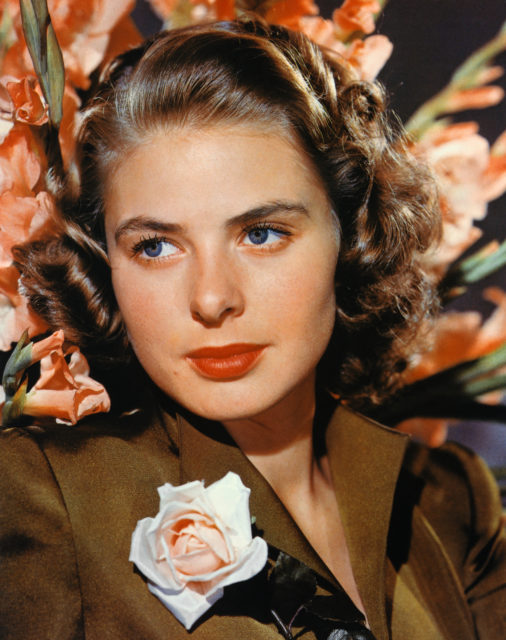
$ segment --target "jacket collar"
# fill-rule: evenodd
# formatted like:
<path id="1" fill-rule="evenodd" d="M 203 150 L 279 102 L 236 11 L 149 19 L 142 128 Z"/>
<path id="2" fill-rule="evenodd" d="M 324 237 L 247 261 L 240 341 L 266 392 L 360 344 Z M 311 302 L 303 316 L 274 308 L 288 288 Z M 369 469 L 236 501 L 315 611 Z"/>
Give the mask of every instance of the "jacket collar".
<path id="1" fill-rule="evenodd" d="M 377 638 L 389 638 L 385 601 L 385 568 L 388 534 L 394 495 L 409 436 L 380 425 L 341 406 L 334 415 L 327 430 L 326 439 L 331 471 L 355 579 L 365 607 L 370 627 Z"/>
<path id="2" fill-rule="evenodd" d="M 408 439 L 405 435 L 377 424 L 341 406 L 335 412 L 329 424 L 326 437 L 328 455 L 338 502 L 355 577 L 366 611 L 370 627 L 377 638 L 388 638 L 385 599 L 384 577 L 387 537 L 394 492 Z M 338 585 L 334 577 L 306 539 L 268 483 L 235 444 L 220 425 L 206 423 L 203 428 L 178 414 L 177 421 L 180 456 L 180 481 L 203 480 L 208 484 L 221 478 L 229 471 L 234 471 L 251 490 L 250 512 L 256 519 L 256 526 L 269 543 L 304 562 L 332 584 Z"/>

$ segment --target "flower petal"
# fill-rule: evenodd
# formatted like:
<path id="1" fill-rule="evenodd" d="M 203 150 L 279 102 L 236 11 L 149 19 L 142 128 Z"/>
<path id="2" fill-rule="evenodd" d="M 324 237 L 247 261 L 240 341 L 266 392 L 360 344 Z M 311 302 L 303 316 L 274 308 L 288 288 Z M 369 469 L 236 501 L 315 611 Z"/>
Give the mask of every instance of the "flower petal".
<path id="1" fill-rule="evenodd" d="M 176 487 L 168 483 L 158 488 L 160 499 L 160 510 L 154 518 L 146 518 L 138 522 L 132 537 L 130 559 L 148 579 L 149 588 L 187 629 L 222 596 L 224 586 L 248 579 L 255 575 L 264 567 L 267 560 L 267 543 L 260 538 L 251 536 L 251 523 L 248 506 L 249 492 L 237 474 L 228 473 L 224 478 L 205 488 L 202 482 L 195 481 Z"/>

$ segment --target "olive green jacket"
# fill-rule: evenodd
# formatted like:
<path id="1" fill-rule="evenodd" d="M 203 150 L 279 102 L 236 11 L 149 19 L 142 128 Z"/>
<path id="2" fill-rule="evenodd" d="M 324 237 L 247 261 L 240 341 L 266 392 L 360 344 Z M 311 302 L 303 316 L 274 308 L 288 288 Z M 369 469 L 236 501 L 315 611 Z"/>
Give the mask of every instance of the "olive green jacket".
<path id="1" fill-rule="evenodd" d="M 190 637 L 187 631 L 148 589 L 144 579 L 128 559 L 132 533 L 138 520 L 158 513 L 157 487 L 167 482 L 179 484 L 195 479 L 211 483 L 232 469 L 251 490 L 250 507 L 257 529 L 270 544 L 304 562 L 328 583 L 330 591 L 338 585 L 265 480 L 232 442 L 218 432 L 211 435 L 183 419 L 154 408 L 121 418 L 100 417 L 77 426 L 36 433 L 13 429 L 0 435 L 0 637 L 4 640 L 169 640 Z M 376 424 L 340 407 L 330 422 L 326 438 L 329 457 L 355 578 L 365 607 L 370 628 L 378 640 L 504 640 L 506 636 L 506 544 L 500 523 L 500 507 L 496 486 L 484 466 L 475 455 L 451 443 L 435 451 L 411 444 L 406 436 Z M 264 603 L 264 588 L 255 580 L 225 588 L 225 594 L 193 628 L 190 635 L 196 640 L 281 639 Z M 317 638 L 311 631 L 299 630 L 303 639 Z"/>

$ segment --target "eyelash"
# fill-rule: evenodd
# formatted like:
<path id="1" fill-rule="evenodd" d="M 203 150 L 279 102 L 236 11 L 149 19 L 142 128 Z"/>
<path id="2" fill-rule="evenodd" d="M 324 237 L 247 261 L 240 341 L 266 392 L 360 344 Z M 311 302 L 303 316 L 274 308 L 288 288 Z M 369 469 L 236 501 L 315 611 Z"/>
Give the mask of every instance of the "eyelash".
<path id="1" fill-rule="evenodd" d="M 242 235 L 246 236 L 253 231 L 260 229 L 261 230 L 269 230 L 279 234 L 287 238 L 293 234 L 291 232 L 276 225 L 270 222 L 257 222 L 245 227 L 242 231 Z M 261 244 L 257 246 L 262 246 Z"/>
<path id="2" fill-rule="evenodd" d="M 140 240 L 131 247 L 131 254 L 135 257 L 140 257 L 141 252 L 151 245 L 152 246 L 162 242 L 166 242 L 173 245 L 170 240 L 164 236 L 155 234 L 148 236 L 142 236 Z M 263 230 L 269 230 L 279 234 L 287 238 L 292 235 L 289 231 L 269 222 L 256 222 L 242 229 L 242 236 L 246 236 L 253 231 L 260 229 Z M 145 258 L 143 255 L 143 258 L 150 262 L 156 261 L 157 257 L 151 258 Z M 265 250 L 270 245 L 266 245 L 263 250 Z M 264 245 L 257 245 L 260 247 Z"/>
<path id="3" fill-rule="evenodd" d="M 166 237 L 155 234 L 151 236 L 142 236 L 140 240 L 135 244 L 131 247 L 131 252 L 134 257 L 139 257 L 139 254 L 145 249 L 151 245 L 155 245 L 161 242 L 170 242 Z M 156 258 L 151 258 L 150 261 L 156 260 Z"/>

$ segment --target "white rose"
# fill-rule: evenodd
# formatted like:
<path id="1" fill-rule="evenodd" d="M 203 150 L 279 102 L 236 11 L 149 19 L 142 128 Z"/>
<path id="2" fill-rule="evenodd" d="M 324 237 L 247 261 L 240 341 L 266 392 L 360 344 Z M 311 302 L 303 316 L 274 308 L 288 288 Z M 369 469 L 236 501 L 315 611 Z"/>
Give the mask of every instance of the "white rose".
<path id="1" fill-rule="evenodd" d="M 160 499 L 160 509 L 155 518 L 146 518 L 138 522 L 132 537 L 130 559 L 147 578 L 149 588 L 187 629 L 219 599 L 223 596 L 223 588 L 228 585 L 247 580 L 258 573 L 265 566 L 267 559 L 267 544 L 262 538 L 251 536 L 251 520 L 248 506 L 250 490 L 245 487 L 237 474 L 229 472 L 225 477 L 206 488 L 201 481 L 195 481 L 176 487 L 168 483 L 158 488 Z"/>

